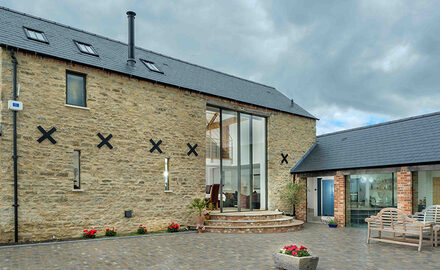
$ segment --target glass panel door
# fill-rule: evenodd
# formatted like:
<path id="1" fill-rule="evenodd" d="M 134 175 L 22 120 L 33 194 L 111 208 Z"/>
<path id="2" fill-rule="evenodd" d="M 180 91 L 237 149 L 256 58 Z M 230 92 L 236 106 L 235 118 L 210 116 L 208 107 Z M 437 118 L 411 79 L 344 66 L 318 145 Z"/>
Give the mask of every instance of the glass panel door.
<path id="1" fill-rule="evenodd" d="M 253 190 L 251 198 L 252 204 L 252 209 L 257 210 L 266 210 L 266 118 L 256 116 L 252 116 L 252 153 L 252 183 Z"/>
<path id="2" fill-rule="evenodd" d="M 251 188 L 252 168 L 252 116 L 247 114 L 240 113 L 240 172 L 241 170 L 240 177 L 240 204 L 239 202 L 240 209 L 245 211 L 251 209 L 251 196 L 252 186 Z"/>
<path id="3" fill-rule="evenodd" d="M 239 145 L 238 134 L 238 112 L 223 110 L 221 112 L 221 143 L 222 147 L 221 151 L 222 173 L 222 180 L 223 184 L 222 188 L 223 198 L 223 211 L 238 211 L 239 179 L 239 153 L 238 149 Z"/>

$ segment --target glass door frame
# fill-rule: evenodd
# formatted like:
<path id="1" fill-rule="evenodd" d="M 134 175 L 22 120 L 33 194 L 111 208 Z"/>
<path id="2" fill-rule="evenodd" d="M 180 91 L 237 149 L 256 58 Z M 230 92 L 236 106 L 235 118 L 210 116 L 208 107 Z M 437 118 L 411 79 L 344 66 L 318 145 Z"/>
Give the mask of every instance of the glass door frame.
<path id="1" fill-rule="evenodd" d="M 237 212 L 241 212 L 241 202 L 240 198 L 241 192 L 241 132 L 241 115 L 242 113 L 250 116 L 250 126 L 249 130 L 250 134 L 250 169 L 251 175 L 250 188 L 249 186 L 251 192 L 249 197 L 250 203 L 249 212 L 254 210 L 253 206 L 252 193 L 254 188 L 253 169 L 253 117 L 254 115 L 265 119 L 264 132 L 265 140 L 264 151 L 265 173 L 264 178 L 265 184 L 265 188 L 264 192 L 265 200 L 264 210 L 268 210 L 268 171 L 267 164 L 268 166 L 267 153 L 267 135 L 268 133 L 267 116 L 260 115 L 226 108 L 224 109 L 220 107 L 216 106 L 207 105 L 207 107 L 217 108 L 220 112 L 220 177 L 220 181 L 219 194 L 221 194 L 220 199 L 220 212 L 223 213 L 224 212 L 223 205 L 223 187 L 224 183 L 223 162 L 222 152 L 223 146 L 223 110 L 232 111 L 237 113 L 237 159 L 237 188 L 238 192 L 237 205 Z M 260 199 L 261 202 L 261 196 Z"/>

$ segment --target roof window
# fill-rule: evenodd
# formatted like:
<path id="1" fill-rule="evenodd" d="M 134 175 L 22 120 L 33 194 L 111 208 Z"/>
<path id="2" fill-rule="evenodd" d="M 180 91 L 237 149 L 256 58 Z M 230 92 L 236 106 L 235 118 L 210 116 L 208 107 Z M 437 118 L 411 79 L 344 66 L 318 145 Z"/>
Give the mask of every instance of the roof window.
<path id="1" fill-rule="evenodd" d="M 84 53 L 92 55 L 98 56 L 98 55 L 92 45 L 77 41 L 74 41 L 78 48 L 82 53 Z"/>
<path id="2" fill-rule="evenodd" d="M 160 73 L 163 73 L 153 62 L 141 59 L 142 62 L 146 65 L 149 70 Z"/>
<path id="3" fill-rule="evenodd" d="M 48 40 L 45 35 L 44 32 L 28 28 L 24 27 L 25 33 L 28 39 L 29 39 L 41 42 L 48 43 L 49 43 Z"/>

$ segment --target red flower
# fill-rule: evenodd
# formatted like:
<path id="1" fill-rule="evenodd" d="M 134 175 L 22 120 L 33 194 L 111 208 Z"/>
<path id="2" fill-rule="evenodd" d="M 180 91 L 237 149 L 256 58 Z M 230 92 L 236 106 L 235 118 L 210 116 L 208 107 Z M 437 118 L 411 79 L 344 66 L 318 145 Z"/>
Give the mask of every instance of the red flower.
<path id="1" fill-rule="evenodd" d="M 299 249 L 300 250 L 307 250 L 307 248 L 301 245 Z"/>
<path id="2" fill-rule="evenodd" d="M 87 232 L 89 230 L 85 230 L 82 232 Z"/>
<path id="3" fill-rule="evenodd" d="M 108 227 L 106 230 L 107 231 L 109 231 Z"/>

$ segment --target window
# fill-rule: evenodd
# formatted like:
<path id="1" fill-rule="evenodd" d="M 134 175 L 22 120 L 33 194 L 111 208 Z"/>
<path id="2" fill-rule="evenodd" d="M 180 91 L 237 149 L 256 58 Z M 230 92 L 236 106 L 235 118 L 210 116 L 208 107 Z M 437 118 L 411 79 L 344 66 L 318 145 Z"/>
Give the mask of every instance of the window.
<path id="1" fill-rule="evenodd" d="M 37 31 L 39 30 L 35 30 L 28 28 L 24 28 L 27 38 L 30 39 L 41 42 L 48 43 L 49 43 L 44 33 L 45 32 Z"/>
<path id="2" fill-rule="evenodd" d="M 92 45 L 76 41 L 74 41 L 78 48 L 82 53 L 84 53 L 92 55 L 98 56 L 98 55 Z"/>
<path id="3" fill-rule="evenodd" d="M 153 62 L 152 62 L 144 60 L 141 59 L 142 62 L 147 66 L 149 70 L 160 73 L 164 73 L 158 68 L 157 67 Z"/>
<path id="4" fill-rule="evenodd" d="M 74 174 L 73 181 L 73 189 L 78 190 L 76 189 L 80 189 L 80 151 L 76 150 L 75 150 L 73 154 L 73 176 Z"/>
<path id="5" fill-rule="evenodd" d="M 86 107 L 86 79 L 85 75 L 69 72 L 67 72 L 66 79 L 66 103 L 68 104 L 77 106 Z"/>

